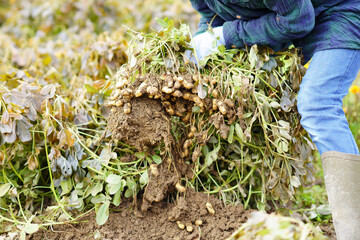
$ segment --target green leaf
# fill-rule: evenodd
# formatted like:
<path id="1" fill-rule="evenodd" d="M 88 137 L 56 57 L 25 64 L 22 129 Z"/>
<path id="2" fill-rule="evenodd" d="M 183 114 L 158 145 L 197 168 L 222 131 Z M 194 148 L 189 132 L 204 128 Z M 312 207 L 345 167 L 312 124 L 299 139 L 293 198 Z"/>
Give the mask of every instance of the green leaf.
<path id="1" fill-rule="evenodd" d="M 195 113 L 199 113 L 200 111 L 200 107 L 199 106 L 195 106 L 192 108 L 192 112 Z"/>
<path id="2" fill-rule="evenodd" d="M 252 112 L 247 112 L 249 113 L 245 113 L 243 116 L 244 119 L 248 118 L 252 116 Z"/>
<path id="3" fill-rule="evenodd" d="M 230 144 L 233 143 L 234 131 L 235 127 L 233 123 L 230 127 L 230 131 L 228 137 L 228 141 Z"/>
<path id="4" fill-rule="evenodd" d="M 97 194 L 103 190 L 103 183 L 102 183 L 98 181 L 96 184 L 97 185 L 92 186 L 91 190 L 90 191 L 90 192 L 92 196 L 96 196 Z"/>
<path id="5" fill-rule="evenodd" d="M 288 58 L 290 59 L 283 60 L 284 66 L 285 70 L 286 69 L 293 65 L 294 62 L 292 58 Z"/>
<path id="6" fill-rule="evenodd" d="M 223 45 L 219 45 L 218 48 L 219 52 L 221 53 L 225 53 L 226 49 L 227 48 Z"/>
<path id="7" fill-rule="evenodd" d="M 97 221 L 98 225 L 102 225 L 105 224 L 108 219 L 109 215 L 109 208 L 110 202 L 108 201 L 106 201 L 99 209 L 96 214 L 96 223 Z"/>
<path id="8" fill-rule="evenodd" d="M 316 208 L 317 212 L 321 215 L 329 215 L 331 214 L 331 210 L 329 206 L 330 205 L 321 205 Z"/>
<path id="9" fill-rule="evenodd" d="M 249 57 L 250 66 L 252 69 L 257 65 L 255 64 L 259 61 L 258 57 L 257 53 L 258 55 L 258 50 L 257 45 L 253 45 L 250 50 Z"/>
<path id="10" fill-rule="evenodd" d="M 129 65 L 131 68 L 135 66 L 137 62 L 137 57 L 136 59 L 135 55 L 130 55 L 129 60 Z"/>
<path id="11" fill-rule="evenodd" d="M 20 234 L 19 240 L 26 240 L 26 233 L 23 229 Z"/>
<path id="12" fill-rule="evenodd" d="M 85 89 L 89 92 L 92 93 L 96 93 L 99 91 L 97 89 L 88 84 L 84 84 Z"/>
<path id="13" fill-rule="evenodd" d="M 117 184 L 121 182 L 121 177 L 119 175 L 113 174 L 111 174 L 106 178 L 106 182 L 110 184 Z"/>
<path id="14" fill-rule="evenodd" d="M 129 189 L 135 189 L 136 185 L 136 183 L 132 178 L 128 177 L 126 181 L 126 184 Z"/>
<path id="15" fill-rule="evenodd" d="M 119 190 L 123 190 L 126 184 L 126 181 L 124 180 L 119 176 L 114 174 L 110 174 L 105 181 L 109 183 L 109 194 L 114 194 Z"/>
<path id="16" fill-rule="evenodd" d="M 91 199 L 91 203 L 96 204 L 105 202 L 106 198 L 106 197 L 105 195 L 101 193 L 102 194 L 99 194 L 95 196 Z"/>
<path id="17" fill-rule="evenodd" d="M 136 152 L 134 155 L 139 159 L 143 159 L 145 157 L 145 153 L 141 152 Z"/>
<path id="18" fill-rule="evenodd" d="M 113 203 L 115 206 L 119 206 L 121 202 L 121 193 L 122 191 L 120 190 L 116 192 L 113 198 Z"/>
<path id="19" fill-rule="evenodd" d="M 142 189 L 145 185 L 147 185 L 149 181 L 148 172 L 146 171 L 142 174 L 141 173 L 140 181 L 140 185 Z"/>
<path id="20" fill-rule="evenodd" d="M 125 197 L 128 198 L 132 197 L 134 193 L 135 192 L 131 189 L 127 189 L 125 192 Z"/>
<path id="21" fill-rule="evenodd" d="M 235 130 L 236 134 L 239 138 L 241 141 L 245 142 L 245 136 L 241 127 L 237 122 L 235 125 Z"/>
<path id="22" fill-rule="evenodd" d="M 157 23 L 163 28 L 167 28 L 168 27 L 168 23 L 164 20 L 160 18 L 156 18 Z"/>
<path id="23" fill-rule="evenodd" d="M 11 185 L 10 183 L 7 183 L 0 185 L 0 197 L 2 197 L 7 193 L 11 186 Z"/>
<path id="24" fill-rule="evenodd" d="M 152 159 L 156 164 L 160 164 L 162 161 L 161 157 L 157 155 L 153 155 L 152 158 Z"/>
<path id="25" fill-rule="evenodd" d="M 24 227 L 24 231 L 29 234 L 31 234 L 37 232 L 39 228 L 39 225 L 38 224 L 26 223 Z"/>
<path id="26" fill-rule="evenodd" d="M 65 181 L 61 181 L 61 185 L 62 191 L 63 191 L 61 195 L 64 195 L 68 193 L 72 190 L 72 183 L 70 178 Z"/>
<path id="27" fill-rule="evenodd" d="M 207 154 L 206 153 L 205 160 L 205 164 L 206 166 L 210 166 L 213 162 L 217 160 L 218 156 L 218 152 L 219 152 L 221 145 L 220 147 L 220 143 L 215 149 Z"/>

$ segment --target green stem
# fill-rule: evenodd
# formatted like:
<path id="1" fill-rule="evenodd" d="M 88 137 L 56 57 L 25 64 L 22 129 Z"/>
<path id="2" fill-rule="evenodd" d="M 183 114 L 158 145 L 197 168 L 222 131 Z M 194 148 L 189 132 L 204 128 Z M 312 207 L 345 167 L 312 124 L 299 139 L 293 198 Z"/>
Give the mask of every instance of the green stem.
<path id="1" fill-rule="evenodd" d="M 43 133 L 44 135 L 44 141 L 46 157 L 47 162 L 48 166 L 50 181 L 51 181 L 51 185 L 50 188 L 53 193 L 54 196 L 57 202 L 63 211 L 66 215 L 68 217 L 72 220 L 73 220 L 73 217 L 68 214 L 64 207 L 61 203 L 59 197 L 56 192 L 53 180 L 52 172 L 51 167 L 51 165 L 48 152 L 47 137 L 46 131 L 45 129 Z"/>

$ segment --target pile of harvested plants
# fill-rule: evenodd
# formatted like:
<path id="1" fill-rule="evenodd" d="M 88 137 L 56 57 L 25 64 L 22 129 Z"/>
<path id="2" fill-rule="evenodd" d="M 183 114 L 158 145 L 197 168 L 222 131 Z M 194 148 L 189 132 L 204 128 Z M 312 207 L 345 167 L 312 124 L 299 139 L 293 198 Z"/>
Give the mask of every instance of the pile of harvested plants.
<path id="1" fill-rule="evenodd" d="M 191 49 L 191 36 L 187 26 L 183 25 L 178 29 L 174 27 L 172 21 L 160 20 L 159 24 L 163 26 L 163 30 L 155 33 L 145 34 L 129 31 L 133 38 L 127 51 L 129 62 L 121 67 L 117 74 L 114 90 L 107 104 L 112 108 L 108 122 L 114 139 L 129 143 L 147 154 L 158 154 L 161 159 L 166 159 L 169 170 L 177 174 L 173 184 L 179 192 L 185 191 L 184 186 L 211 194 L 217 194 L 227 202 L 243 202 L 246 207 L 251 206 L 260 209 L 270 209 L 270 202 L 284 204 L 293 198 L 296 189 L 305 181 L 313 179 L 312 154 L 313 145 L 299 123 L 299 115 L 296 108 L 296 95 L 304 71 L 298 50 L 294 48 L 274 53 L 271 49 L 253 46 L 249 49 L 235 50 L 227 50 L 223 47 L 219 47 L 217 54 L 211 55 L 197 66 L 186 58 L 185 51 Z"/>

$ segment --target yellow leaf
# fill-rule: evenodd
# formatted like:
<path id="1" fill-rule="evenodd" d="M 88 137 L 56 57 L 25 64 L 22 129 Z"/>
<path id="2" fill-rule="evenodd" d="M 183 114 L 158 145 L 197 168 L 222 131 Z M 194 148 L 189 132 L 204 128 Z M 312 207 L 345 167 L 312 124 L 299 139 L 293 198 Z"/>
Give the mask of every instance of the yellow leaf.
<path id="1" fill-rule="evenodd" d="M 46 66 L 47 66 L 51 63 L 52 59 L 50 55 L 46 55 L 42 60 L 43 64 Z"/>
<path id="2" fill-rule="evenodd" d="M 106 80 L 102 79 L 100 80 L 98 80 L 93 83 L 93 87 L 98 90 L 100 90 L 107 82 Z"/>
<path id="3" fill-rule="evenodd" d="M 66 142 L 69 147 L 72 147 L 74 145 L 75 141 L 75 140 L 72 136 L 71 132 L 69 130 L 65 129 L 66 138 Z"/>

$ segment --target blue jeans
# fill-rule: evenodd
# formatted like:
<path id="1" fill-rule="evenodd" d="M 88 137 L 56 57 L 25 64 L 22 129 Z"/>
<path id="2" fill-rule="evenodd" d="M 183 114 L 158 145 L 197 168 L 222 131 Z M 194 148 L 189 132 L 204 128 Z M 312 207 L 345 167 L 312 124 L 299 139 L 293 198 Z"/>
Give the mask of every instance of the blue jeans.
<path id="1" fill-rule="evenodd" d="M 310 135 L 318 150 L 321 154 L 327 151 L 336 151 L 344 153 L 359 154 L 359 150 L 350 129 L 342 107 L 343 99 L 347 94 L 352 83 L 355 79 L 360 68 L 360 50 L 344 49 L 333 49 L 315 52 L 309 67 L 302 81 L 297 99 L 297 104 L 298 110 L 301 116 L 301 124 Z"/>

